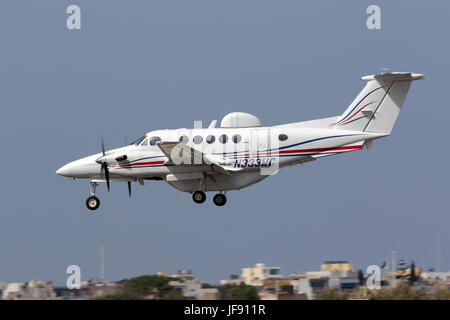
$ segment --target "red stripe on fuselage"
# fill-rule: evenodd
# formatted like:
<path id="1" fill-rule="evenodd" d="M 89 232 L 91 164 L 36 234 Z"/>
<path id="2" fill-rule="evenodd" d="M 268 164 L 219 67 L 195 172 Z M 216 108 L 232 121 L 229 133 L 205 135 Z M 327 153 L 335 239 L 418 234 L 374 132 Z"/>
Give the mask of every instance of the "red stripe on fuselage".
<path id="1" fill-rule="evenodd" d="M 279 154 L 286 154 L 302 152 L 309 153 L 318 152 L 331 151 L 352 150 L 357 150 L 362 148 L 362 146 L 342 146 L 344 147 L 320 148 L 303 149 L 287 150 L 282 150 L 278 152 L 274 152 L 272 153 L 268 152 L 252 154 L 252 156 L 269 155 L 273 155 L 275 156 Z M 241 154 L 223 155 L 226 157 L 235 157 L 250 156 L 250 154 L 246 153 L 248 154 Z"/>
<path id="2" fill-rule="evenodd" d="M 300 152 L 309 152 L 307 153 L 314 152 L 334 151 L 343 150 L 350 150 L 359 149 L 363 147 L 361 146 L 342 146 L 344 147 L 328 148 L 314 148 L 308 149 L 288 150 L 283 150 L 278 153 L 281 154 L 286 154 Z"/>
<path id="3" fill-rule="evenodd" d="M 164 164 L 165 161 L 153 161 L 149 162 L 139 162 L 130 164 L 126 164 L 117 166 L 114 167 L 129 167 L 138 166 L 151 165 L 155 165 Z"/>

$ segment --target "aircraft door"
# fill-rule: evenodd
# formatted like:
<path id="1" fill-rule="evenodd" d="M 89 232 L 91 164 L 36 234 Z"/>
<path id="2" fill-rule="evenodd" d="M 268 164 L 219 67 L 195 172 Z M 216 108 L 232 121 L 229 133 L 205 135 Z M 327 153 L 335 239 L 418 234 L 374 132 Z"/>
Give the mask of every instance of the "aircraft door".
<path id="1" fill-rule="evenodd" d="M 278 142 L 272 136 L 272 130 L 268 128 L 257 128 L 251 130 L 249 140 L 249 153 L 250 157 L 257 158 L 254 163 L 260 168 L 260 175 L 271 175 L 277 172 L 279 163 L 277 153 L 278 155 L 278 146 L 273 146 L 272 141 Z"/>
<path id="2" fill-rule="evenodd" d="M 269 129 L 251 129 L 250 132 L 248 143 L 248 148 L 249 152 L 252 156 L 256 156 L 266 152 L 270 147 L 270 138 Z"/>

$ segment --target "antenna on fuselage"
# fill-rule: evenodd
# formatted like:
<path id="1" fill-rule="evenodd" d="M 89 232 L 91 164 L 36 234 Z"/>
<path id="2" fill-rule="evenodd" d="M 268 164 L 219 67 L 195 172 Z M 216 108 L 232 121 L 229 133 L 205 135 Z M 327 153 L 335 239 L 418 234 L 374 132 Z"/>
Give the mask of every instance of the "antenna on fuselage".
<path id="1" fill-rule="evenodd" d="M 208 129 L 215 128 L 216 124 L 217 124 L 217 120 L 212 120 L 209 126 L 208 125 Z"/>

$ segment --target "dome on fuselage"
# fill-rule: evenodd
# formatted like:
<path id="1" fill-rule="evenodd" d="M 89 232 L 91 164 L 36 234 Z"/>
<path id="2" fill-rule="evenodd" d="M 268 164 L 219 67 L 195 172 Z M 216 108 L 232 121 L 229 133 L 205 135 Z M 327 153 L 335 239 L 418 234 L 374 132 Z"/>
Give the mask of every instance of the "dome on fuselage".
<path id="1" fill-rule="evenodd" d="M 220 127 L 223 128 L 238 128 L 257 127 L 261 127 L 261 123 L 259 119 L 255 116 L 251 114 L 243 112 L 233 112 L 228 114 L 222 119 Z"/>

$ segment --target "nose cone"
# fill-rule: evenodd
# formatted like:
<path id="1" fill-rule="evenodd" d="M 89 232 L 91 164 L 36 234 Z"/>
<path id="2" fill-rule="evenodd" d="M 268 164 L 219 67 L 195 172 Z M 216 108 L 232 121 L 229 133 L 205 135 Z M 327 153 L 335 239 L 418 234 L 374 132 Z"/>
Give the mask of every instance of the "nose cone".
<path id="1" fill-rule="evenodd" d="M 70 177 L 70 169 L 68 165 L 65 165 L 63 166 L 56 171 L 56 174 L 67 177 Z"/>
<path id="2" fill-rule="evenodd" d="M 73 178 L 91 178 L 101 176 L 101 166 L 94 161 L 102 154 L 97 154 L 95 155 L 89 156 L 69 163 L 63 166 L 56 171 L 56 174 L 66 177 Z"/>
<path id="3" fill-rule="evenodd" d="M 62 166 L 62 167 L 57 170 L 56 169 L 56 174 L 59 174 L 60 176 L 64 176 L 63 177 L 67 175 L 67 170 L 66 166 Z"/>

